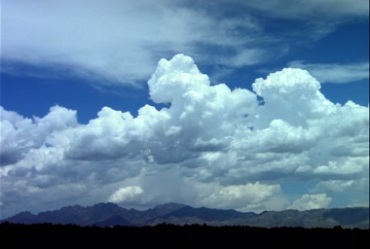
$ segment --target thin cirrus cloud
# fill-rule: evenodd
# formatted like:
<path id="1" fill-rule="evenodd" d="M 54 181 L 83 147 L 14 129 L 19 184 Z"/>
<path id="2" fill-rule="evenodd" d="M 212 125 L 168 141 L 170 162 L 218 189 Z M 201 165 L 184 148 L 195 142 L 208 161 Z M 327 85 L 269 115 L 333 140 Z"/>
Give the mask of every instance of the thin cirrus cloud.
<path id="1" fill-rule="evenodd" d="M 364 17 L 368 11 L 368 2 L 359 0 L 355 4 L 352 0 L 330 1 L 306 1 L 298 4 L 289 0 L 272 1 L 262 4 L 258 1 L 227 1 L 219 0 L 208 3 L 161 0 L 155 2 L 146 0 L 130 1 L 111 1 L 107 4 L 100 1 L 15 1 L 4 1 L 2 5 L 2 71 L 6 73 L 23 73 L 13 66 L 22 63 L 48 69 L 39 71 L 54 77 L 67 72 L 88 79 L 96 84 L 125 85 L 129 84 L 138 86 L 138 82 L 146 80 L 154 69 L 158 58 L 180 52 L 192 55 L 199 63 L 210 65 L 218 65 L 233 69 L 248 65 L 258 64 L 284 55 L 289 52 L 292 34 L 298 35 L 304 33 L 309 40 L 324 36 L 334 30 L 337 23 L 341 23 L 347 17 Z M 304 21 L 309 25 L 298 25 L 300 29 L 286 30 L 278 30 L 278 35 L 266 30 L 264 18 L 292 19 L 298 22 Z M 226 15 L 223 10 L 241 13 L 237 17 Z M 259 19 L 254 15 L 260 12 Z M 316 14 L 313 20 L 310 13 Z M 302 43 L 307 39 L 299 38 Z"/>
<path id="2" fill-rule="evenodd" d="M 289 0 L 269 1 L 263 4 L 259 0 L 243 1 L 234 0 L 230 2 L 250 7 L 272 16 L 288 19 L 308 19 L 314 22 L 317 21 L 324 21 L 330 19 L 339 21 L 343 18 L 357 16 L 368 16 L 369 8 L 369 2 L 361 0 L 331 0 L 323 1 L 319 0 L 305 1 L 300 1 L 297 5 L 297 1 Z M 314 16 L 316 20 L 311 20 Z"/>
<path id="3" fill-rule="evenodd" d="M 61 68 L 62 72 L 70 71 L 77 75 L 91 79 L 102 84 L 134 84 L 138 81 L 147 79 L 155 68 L 155 64 L 159 54 L 172 54 L 176 51 L 182 51 L 197 56 L 205 61 L 209 59 L 234 66 L 258 63 L 263 57 L 268 57 L 261 45 L 250 45 L 258 37 L 250 38 L 236 34 L 236 29 L 242 29 L 247 33 L 258 30 L 260 26 L 248 16 L 219 20 L 214 16 L 205 13 L 189 6 L 182 6 L 176 1 L 163 0 L 155 2 L 140 0 L 138 1 L 110 1 L 109 5 L 99 1 L 65 1 L 57 3 L 53 1 L 34 1 L 30 2 L 18 1 L 11 1 L 3 3 L 2 28 L 2 57 L 5 63 L 3 71 L 12 73 L 12 62 L 25 63 L 42 67 Z M 200 56 L 201 43 L 208 46 L 225 50 L 224 55 L 214 55 L 210 53 Z M 241 52 L 244 54 L 243 60 L 234 57 Z"/>
<path id="4" fill-rule="evenodd" d="M 289 67 L 302 68 L 307 70 L 322 83 L 347 83 L 359 81 L 364 80 L 369 80 L 369 63 L 367 62 L 347 64 L 319 64 L 321 63 L 313 64 L 307 63 L 300 61 L 293 61 L 289 63 Z"/>
<path id="5" fill-rule="evenodd" d="M 139 206 L 151 206 L 169 201 L 175 201 L 194 205 L 245 210 L 281 209 L 289 207 L 302 208 L 302 202 L 310 203 L 310 207 L 326 207 L 338 198 L 346 205 L 368 202 L 369 142 L 369 108 L 349 101 L 343 105 L 331 103 L 320 91 L 321 83 L 303 69 L 287 68 L 255 80 L 252 91 L 240 88 L 232 90 L 224 84 L 211 85 L 208 76 L 200 72 L 191 57 L 179 54 L 170 60 L 162 59 L 148 82 L 150 98 L 156 103 L 168 103 L 161 110 L 147 104 L 139 109 L 137 116 L 107 107 L 102 108 L 97 117 L 86 124 L 77 123 L 77 112 L 60 106 L 53 106 L 47 115 L 41 118 L 30 119 L 1 108 L 1 165 L 0 172 L 2 181 L 1 206 L 4 216 L 20 211 L 26 203 L 31 210 L 60 207 L 71 203 L 90 204 L 102 201 L 110 201 Z M 316 186 L 306 190 L 301 197 L 291 196 L 284 186 L 286 180 L 295 182 L 308 181 L 316 182 Z M 330 188 L 340 189 L 340 197 L 330 196 Z M 258 99 L 263 97 L 264 105 Z"/>

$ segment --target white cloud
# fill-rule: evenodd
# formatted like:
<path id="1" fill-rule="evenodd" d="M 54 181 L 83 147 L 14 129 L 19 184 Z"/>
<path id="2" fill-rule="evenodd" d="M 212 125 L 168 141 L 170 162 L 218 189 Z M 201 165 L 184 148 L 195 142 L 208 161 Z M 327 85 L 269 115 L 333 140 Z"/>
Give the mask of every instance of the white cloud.
<path id="1" fill-rule="evenodd" d="M 241 29 L 247 33 L 254 32 L 259 26 L 257 22 L 251 21 L 249 17 L 220 19 L 201 9 L 183 5 L 176 1 L 161 0 L 156 2 L 144 0 L 134 1 L 110 1 L 108 5 L 99 1 L 65 1 L 61 2 L 49 1 L 28 2 L 15 0 L 3 2 L 2 23 L 2 52 L 1 56 L 4 61 L 4 72 L 23 73 L 15 70 L 7 63 L 18 62 L 54 69 L 45 71 L 57 73 L 70 72 L 89 79 L 101 84 L 136 84 L 136 81 L 145 80 L 155 68 L 159 54 L 172 54 L 180 51 L 192 54 L 200 59 L 206 57 L 214 63 L 219 60 L 223 64 L 233 60 L 238 65 L 253 64 L 262 59 L 259 51 L 264 44 L 252 45 L 256 38 L 251 39 L 244 35 L 238 34 L 236 30 Z M 203 44 L 230 51 L 222 56 L 211 53 L 206 54 L 200 53 L 199 44 Z M 233 58 L 241 57 L 235 47 L 244 47 L 243 60 Z"/>
<path id="2" fill-rule="evenodd" d="M 347 206 L 369 206 L 369 185 L 368 168 L 367 172 L 360 176 L 353 178 L 352 176 L 351 180 L 332 180 L 322 181 L 312 188 L 310 192 L 313 193 L 330 193 L 334 196 L 342 195 L 347 197 L 348 202 L 344 204 Z M 334 198 L 333 196 L 333 205 L 338 206 L 342 206 L 344 202 L 340 199 Z"/>
<path id="3" fill-rule="evenodd" d="M 0 165 L 13 163 L 19 160 L 32 149 L 35 149 L 43 146 L 63 147 L 68 144 L 68 138 L 72 129 L 77 127 L 78 123 L 77 122 L 76 112 L 59 106 L 53 106 L 45 117 L 41 118 L 35 117 L 32 119 L 25 118 L 14 112 L 8 111 L 0 107 L 1 122 L 0 127 L 2 138 L 0 143 L 1 147 L 0 157 L 1 161 Z"/>
<path id="4" fill-rule="evenodd" d="M 290 209 L 305 210 L 316 209 L 323 208 L 327 208 L 332 200 L 332 198 L 328 197 L 325 193 L 321 193 L 319 194 L 305 194 L 298 199 L 294 201 L 292 205 L 289 207 Z"/>
<path id="5" fill-rule="evenodd" d="M 160 110 L 148 105 L 140 108 L 136 117 L 128 113 L 104 107 L 97 116 L 86 124 L 77 124 L 76 112 L 59 106 L 53 107 L 45 117 L 29 119 L 1 108 L 1 168 L 2 190 L 1 197 L 4 213 L 20 211 L 28 201 L 37 197 L 39 203 L 31 208 L 38 211 L 44 205 L 67 205 L 72 201 L 90 204 L 109 199 L 144 206 L 170 201 L 183 202 L 194 205 L 208 205 L 217 207 L 260 210 L 285 207 L 286 203 L 280 184 L 287 179 L 302 181 L 314 179 L 320 182 L 355 181 L 369 174 L 369 109 L 349 101 L 345 105 L 333 104 L 320 91 L 320 83 L 305 70 L 288 68 L 271 74 L 264 79 L 257 79 L 253 85 L 254 93 L 245 89 L 230 89 L 224 84 L 211 85 L 208 76 L 201 73 L 190 57 L 180 54 L 169 60 L 162 59 L 148 82 L 150 98 L 157 103 L 169 103 Z M 292 204 L 298 209 L 305 199 L 311 201 L 309 207 L 325 206 L 330 203 L 328 195 L 306 195 Z M 350 193 L 365 193 L 352 200 L 347 195 L 343 197 L 350 206 L 351 201 L 362 202 L 368 197 L 368 187 L 364 183 L 356 188 L 349 188 Z M 257 94 L 264 100 L 264 104 L 258 103 Z"/>
<path id="6" fill-rule="evenodd" d="M 84 77 L 95 84 L 112 85 L 137 85 L 141 81 L 146 80 L 155 67 L 158 58 L 180 52 L 190 54 L 200 63 L 208 65 L 220 65 L 233 69 L 248 65 L 259 64 L 286 54 L 292 44 L 291 37 L 305 35 L 300 41 L 312 42 L 312 38 L 322 37 L 334 30 L 338 22 L 342 22 L 347 18 L 367 17 L 368 5 L 366 1 L 337 0 L 329 1 L 308 1 L 298 3 L 288 0 L 270 1 L 261 5 L 259 1 L 232 1 L 214 1 L 208 4 L 192 1 L 187 4 L 180 1 L 159 0 L 155 2 L 146 0 L 128 1 L 111 0 L 109 4 L 98 1 L 26 1 L 14 0 L 2 2 L 2 33 L 1 46 L 2 72 L 40 77 L 46 76 L 53 77 L 66 73 Z M 299 30 L 282 30 L 276 35 L 266 31 L 265 18 L 301 19 L 311 25 L 300 26 Z M 36 66 L 42 69 L 37 73 L 17 69 L 17 63 Z M 238 15 L 224 15 L 225 8 Z"/>
<path id="7" fill-rule="evenodd" d="M 339 164 L 337 161 L 329 161 L 327 165 L 319 165 L 313 172 L 319 175 L 321 174 L 325 175 L 326 174 L 332 174 L 330 173 L 334 172 L 339 175 L 348 176 L 352 174 L 356 174 L 362 173 L 364 169 L 363 169 L 368 163 L 369 162 L 365 161 L 365 158 L 351 158 Z"/>
<path id="8" fill-rule="evenodd" d="M 299 61 L 293 61 L 289 63 L 289 67 L 298 68 L 302 68 L 307 70 L 322 83 L 348 83 L 363 80 L 369 80 L 369 63 L 367 62 L 348 64 L 309 64 Z"/>
<path id="9" fill-rule="evenodd" d="M 273 185 L 261 184 L 258 182 L 254 183 L 250 183 L 243 185 L 235 185 L 225 186 L 215 185 L 208 195 L 205 196 L 201 201 L 202 204 L 207 207 L 214 207 L 224 209 L 228 209 L 230 208 L 244 211 L 259 210 L 263 210 L 270 207 L 266 207 L 264 203 L 280 194 L 280 185 Z"/>
<path id="10" fill-rule="evenodd" d="M 128 201 L 132 201 L 136 198 L 144 193 L 144 191 L 138 186 L 130 186 L 126 187 L 123 187 L 119 189 L 110 196 L 109 201 L 112 202 L 116 203 L 120 203 Z"/>
<path id="11" fill-rule="evenodd" d="M 315 188 L 316 191 L 325 191 L 329 190 L 335 192 L 342 192 L 354 186 L 355 182 L 354 180 L 331 180 L 327 181 L 324 181 L 319 183 Z"/>

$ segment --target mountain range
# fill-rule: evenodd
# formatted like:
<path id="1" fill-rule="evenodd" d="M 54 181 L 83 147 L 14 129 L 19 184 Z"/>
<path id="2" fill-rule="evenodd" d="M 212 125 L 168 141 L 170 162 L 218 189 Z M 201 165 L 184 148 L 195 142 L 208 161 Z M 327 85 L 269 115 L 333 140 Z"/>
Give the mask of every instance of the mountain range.
<path id="1" fill-rule="evenodd" d="M 322 209 L 318 209 L 303 211 L 292 210 L 276 211 L 266 211 L 259 214 L 252 212 L 241 212 L 233 210 L 226 210 L 214 209 L 203 207 L 198 208 L 176 203 L 171 203 L 160 205 L 148 210 L 140 211 L 133 209 L 126 209 L 112 203 L 100 203 L 92 206 L 84 207 L 77 205 L 64 207 L 58 210 L 42 212 L 36 215 L 29 212 L 23 212 L 3 220 L 2 222 L 7 222 L 19 224 L 36 224 L 41 223 L 64 224 L 74 224 L 82 226 L 151 226 L 164 223 L 169 224 L 183 225 L 188 224 L 205 224 L 215 226 L 233 226 L 238 225 L 256 227 L 264 227 L 268 228 L 277 227 L 298 227 L 311 228 L 315 227 L 328 228 L 332 228 L 336 226 L 340 226 L 344 228 L 358 228 L 369 229 L 369 207 Z"/>

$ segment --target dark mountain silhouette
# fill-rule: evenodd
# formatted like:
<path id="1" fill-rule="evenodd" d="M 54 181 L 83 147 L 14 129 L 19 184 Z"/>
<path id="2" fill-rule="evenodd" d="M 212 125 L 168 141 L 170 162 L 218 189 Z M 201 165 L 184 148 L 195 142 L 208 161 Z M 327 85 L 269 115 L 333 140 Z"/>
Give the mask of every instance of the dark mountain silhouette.
<path id="1" fill-rule="evenodd" d="M 195 208 L 188 206 L 183 206 L 183 207 L 173 211 L 156 218 L 149 223 L 156 224 L 165 223 L 181 225 L 188 224 L 198 224 L 221 225 L 225 225 L 231 222 L 238 219 L 242 220 L 256 215 L 255 213 L 251 212 L 244 213 L 233 210 L 226 210 L 212 209 L 203 207 L 199 208 Z"/>
<path id="2" fill-rule="evenodd" d="M 29 212 L 23 212 L 2 221 L 19 224 L 37 224 L 41 223 L 64 224 L 72 224 L 84 226 L 138 226 L 155 225 L 164 223 L 177 225 L 194 224 L 203 224 L 221 226 L 227 225 L 228 226 L 239 225 L 257 227 L 298 227 L 311 228 L 315 227 L 328 228 L 332 228 L 338 226 L 345 228 L 369 228 L 369 208 L 351 208 L 319 209 L 303 211 L 292 210 L 276 211 L 266 211 L 259 214 L 251 212 L 240 212 L 233 210 L 226 210 L 212 209 L 203 207 L 199 208 L 194 208 L 183 204 L 171 203 L 157 206 L 154 208 L 143 211 L 123 208 L 113 203 L 100 203 L 93 206 L 83 207 L 78 205 L 65 207 L 58 210 L 52 211 L 42 212 L 36 215 Z"/>
<path id="3" fill-rule="evenodd" d="M 13 223 L 30 224 L 38 223 L 37 222 L 37 216 L 27 211 L 26 212 L 22 212 L 10 218 L 6 220 L 8 220 Z"/>
<path id="4" fill-rule="evenodd" d="M 253 216 L 255 216 L 255 213 L 250 212 L 246 213 L 239 212 L 234 210 L 224 210 L 212 209 L 203 207 L 199 208 L 195 208 L 188 206 L 184 206 L 184 207 L 162 216 L 162 218 L 167 218 L 172 216 L 181 217 L 189 217 L 194 216 L 206 221 L 220 220 L 221 221 L 240 218 L 245 218 Z"/>

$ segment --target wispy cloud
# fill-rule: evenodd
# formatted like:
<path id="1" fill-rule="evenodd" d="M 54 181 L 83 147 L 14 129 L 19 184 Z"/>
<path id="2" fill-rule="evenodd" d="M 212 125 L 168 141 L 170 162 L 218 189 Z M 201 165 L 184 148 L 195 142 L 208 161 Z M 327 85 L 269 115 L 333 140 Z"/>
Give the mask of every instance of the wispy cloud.
<path id="1" fill-rule="evenodd" d="M 330 197 L 328 197 L 325 193 L 321 193 L 319 194 L 306 194 L 301 197 L 293 202 L 293 203 L 289 208 L 293 209 L 302 210 L 316 209 L 323 208 L 327 208 L 332 200 Z"/>
<path id="2" fill-rule="evenodd" d="M 178 5 L 175 1 L 162 0 L 155 2 L 142 0 L 136 1 L 111 1 L 107 4 L 100 1 L 65 1 L 61 2 L 49 1 L 37 1 L 29 2 L 15 1 L 4 2 L 2 16 L 2 60 L 13 62 L 24 62 L 36 65 L 67 66 L 75 73 L 85 77 L 96 78 L 108 84 L 128 84 L 148 78 L 155 67 L 158 57 L 180 51 L 200 57 L 200 46 L 222 48 L 225 52 L 224 56 L 218 53 L 217 57 L 209 53 L 204 56 L 210 58 L 212 62 L 221 59 L 221 63 L 228 63 L 234 60 L 236 65 L 257 63 L 256 56 L 261 60 L 261 56 L 258 56 L 260 45 L 251 45 L 255 38 L 242 36 L 238 28 L 247 33 L 259 29 L 258 23 L 254 22 L 247 16 L 240 18 L 228 18 L 219 20 L 204 11 Z M 245 52 L 243 61 L 232 58 L 240 56 L 234 48 L 248 47 L 251 52 Z"/>
<path id="3" fill-rule="evenodd" d="M 367 1 L 336 1 L 307 1 L 300 3 L 288 0 L 270 1 L 263 4 L 258 1 L 212 1 L 212 3 L 189 2 L 161 0 L 155 2 L 146 0 L 128 1 L 113 0 L 108 3 L 96 0 L 90 1 L 26 1 L 14 0 L 2 2 L 2 61 L 7 65 L 14 63 L 26 63 L 37 66 L 59 68 L 101 84 L 134 84 L 147 79 L 155 68 L 156 61 L 163 56 L 170 56 L 179 52 L 189 54 L 202 64 L 227 66 L 231 69 L 265 62 L 283 55 L 289 50 L 289 31 L 280 30 L 278 35 L 266 31 L 265 22 L 255 17 L 256 11 L 266 18 L 295 19 L 308 21 L 315 27 L 305 28 L 304 32 L 307 37 L 311 34 L 316 37 L 318 32 L 321 36 L 333 30 L 332 22 L 323 22 L 324 17 L 333 16 L 337 20 L 347 17 L 362 17 L 368 8 Z M 309 19 L 310 13 L 319 13 L 314 22 Z M 303 33 L 301 25 L 297 33 Z M 239 13 L 236 17 L 228 13 Z"/>
<path id="4" fill-rule="evenodd" d="M 293 61 L 288 64 L 289 67 L 306 69 L 322 83 L 347 83 L 354 82 L 362 80 L 369 80 L 369 62 L 365 62 L 348 64 L 311 64 L 300 61 Z"/>
<path id="5" fill-rule="evenodd" d="M 369 2 L 361 0 L 328 0 L 324 1 L 320 0 L 303 1 L 287 0 L 267 1 L 262 4 L 260 0 L 243 1 L 233 0 L 226 2 L 231 2 L 237 5 L 242 5 L 250 7 L 260 11 L 268 15 L 281 18 L 292 19 L 302 19 L 311 20 L 312 22 L 328 20 L 339 20 L 347 17 L 362 16 L 368 16 L 369 10 Z"/>

